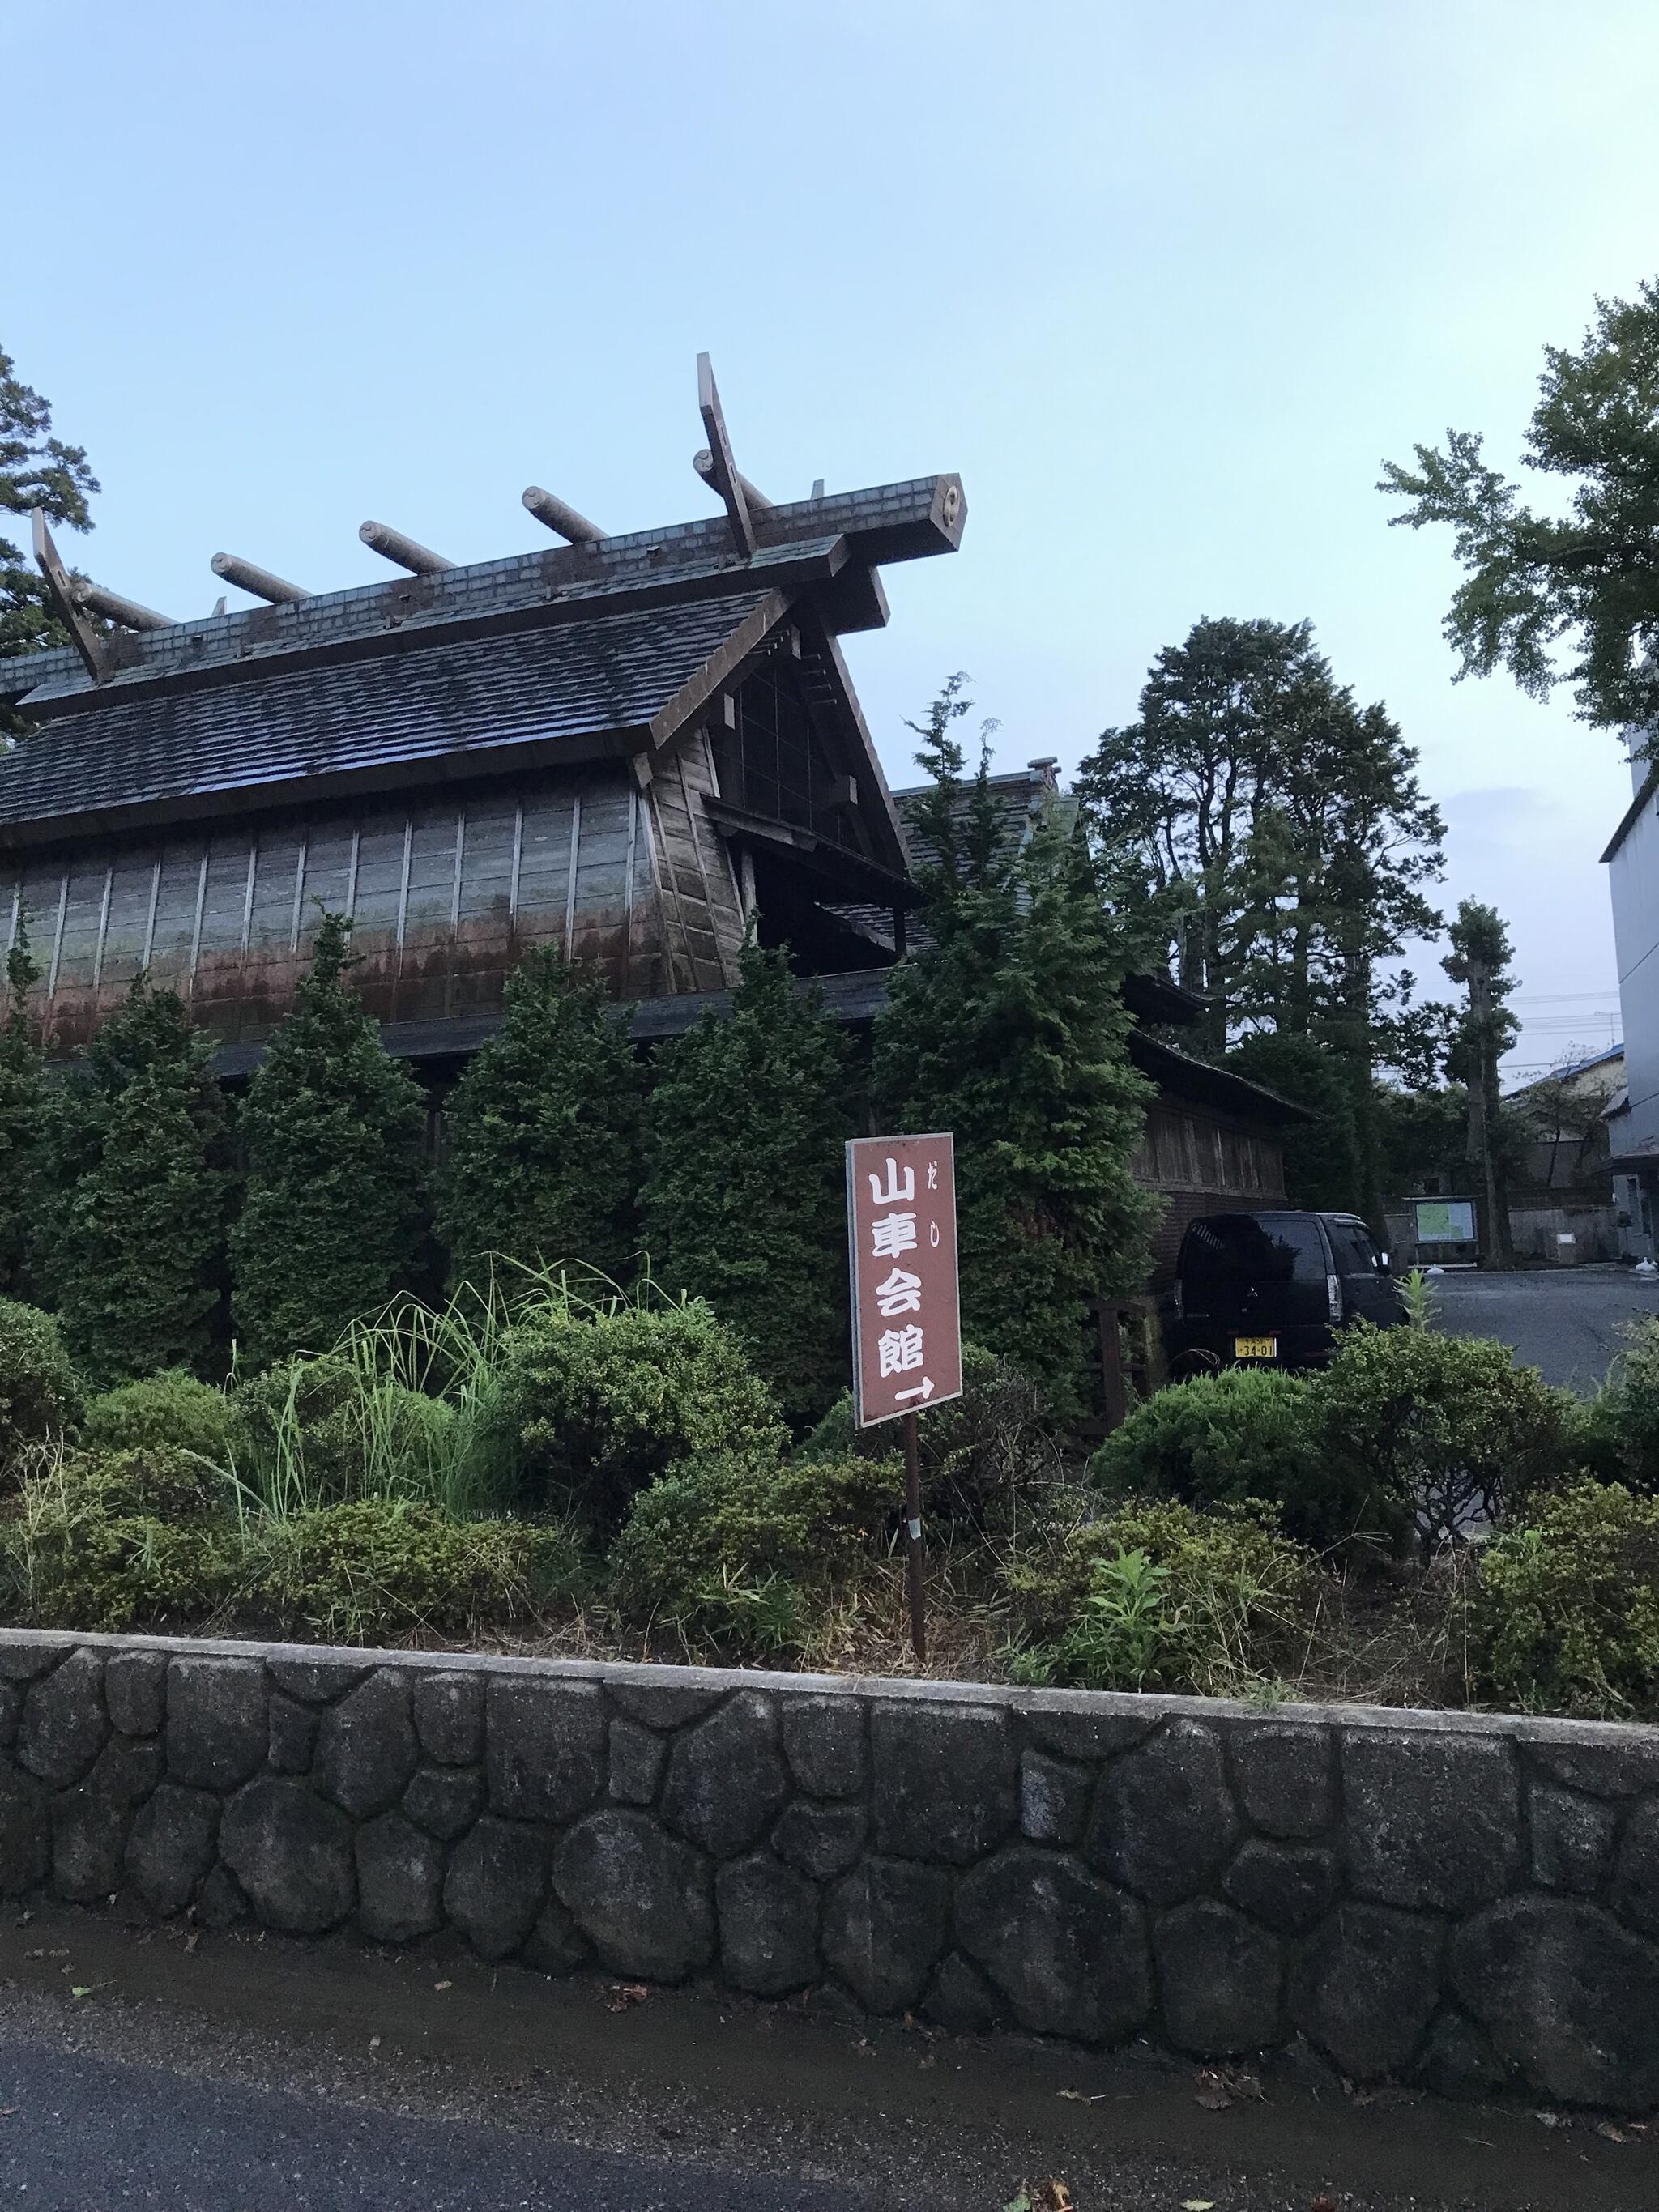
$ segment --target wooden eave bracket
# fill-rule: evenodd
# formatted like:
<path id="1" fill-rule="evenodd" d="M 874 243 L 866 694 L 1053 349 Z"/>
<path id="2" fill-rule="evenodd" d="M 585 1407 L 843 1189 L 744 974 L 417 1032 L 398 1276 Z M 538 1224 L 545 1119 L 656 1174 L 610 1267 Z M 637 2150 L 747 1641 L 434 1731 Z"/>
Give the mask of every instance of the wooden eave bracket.
<path id="1" fill-rule="evenodd" d="M 756 533 L 724 420 L 709 355 L 706 350 L 697 356 L 699 405 L 711 456 L 710 478 L 726 508 L 737 547 L 746 557 L 752 558 L 757 550 Z"/>
<path id="2" fill-rule="evenodd" d="M 31 512 L 33 553 L 56 616 L 69 633 L 90 679 L 97 685 L 105 682 L 112 671 L 101 637 L 89 624 L 74 594 L 71 580 L 57 550 L 43 509 L 36 506 Z"/>

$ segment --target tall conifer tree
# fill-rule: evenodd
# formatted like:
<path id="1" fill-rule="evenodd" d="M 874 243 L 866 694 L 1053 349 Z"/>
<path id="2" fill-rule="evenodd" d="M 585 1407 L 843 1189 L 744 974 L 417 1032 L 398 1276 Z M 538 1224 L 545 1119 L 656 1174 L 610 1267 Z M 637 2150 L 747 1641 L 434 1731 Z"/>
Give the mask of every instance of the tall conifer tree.
<path id="1" fill-rule="evenodd" d="M 35 1267 L 58 1304 L 66 1343 L 76 1362 L 94 1382 L 105 1384 L 174 1365 L 206 1366 L 211 1358 L 215 1317 L 222 1293 L 225 1216 L 229 1182 L 228 1116 L 210 1065 L 213 1048 L 176 993 L 155 989 L 140 975 L 124 1004 L 81 1054 L 79 1066 L 52 1103 L 47 1149 L 49 1194 L 39 1214 Z"/>
<path id="2" fill-rule="evenodd" d="M 532 1263 L 581 1262 L 623 1282 L 635 1250 L 641 1162 L 641 1076 L 626 1024 L 610 1009 L 600 975 L 572 968 L 556 945 L 534 951 L 507 981 L 503 1027 L 469 1064 L 447 1103 L 447 1158 L 440 1177 L 436 1231 L 449 1255 L 452 1282 L 484 1275 L 494 1254 Z"/>
<path id="3" fill-rule="evenodd" d="M 925 874 L 927 944 L 893 971 L 875 1034 L 872 1084 L 884 1127 L 895 1130 L 952 1130 L 955 1139 L 963 1333 L 1014 1359 L 1045 1386 L 1056 1414 L 1075 1414 L 1087 1400 L 1089 1302 L 1138 1289 L 1146 1273 L 1152 1205 L 1131 1173 L 1151 1087 L 1130 1066 L 1126 1049 L 1131 1020 L 1120 995 L 1127 946 L 1103 901 L 1098 872 L 1081 833 L 1071 834 L 1052 808 L 1022 851 L 1009 851 L 983 746 L 975 782 L 963 783 L 963 751 L 951 726 L 968 708 L 956 678 L 933 706 L 918 761 L 934 777 L 921 823 L 939 862 Z"/>
<path id="4" fill-rule="evenodd" d="M 346 985 L 349 922 L 331 913 L 319 927 L 311 971 L 297 988 L 295 1010 L 272 1036 L 240 1118 L 246 1147 L 246 1200 L 231 1238 L 234 1318 L 243 1348 L 258 1364 L 297 1352 L 326 1351 L 352 1319 L 371 1313 L 412 1280 L 422 1248 L 426 1100 L 410 1072 L 385 1052 L 375 1025 Z"/>
<path id="5" fill-rule="evenodd" d="M 1453 950 L 1441 963 L 1449 978 L 1465 988 L 1466 1000 L 1449 1055 L 1449 1073 L 1466 1085 L 1468 1113 L 1467 1157 L 1481 1180 L 1483 1201 L 1478 1220 L 1480 1261 L 1490 1267 L 1512 1264 L 1504 1109 L 1498 1062 L 1516 1042 L 1520 1026 L 1508 1003 L 1518 985 L 1511 971 L 1512 949 L 1504 923 L 1492 906 L 1464 898 L 1448 932 Z"/>
<path id="6" fill-rule="evenodd" d="M 703 1297 L 741 1338 L 796 1427 L 821 1415 L 845 1381 L 849 1359 L 846 1285 L 843 1142 L 851 1133 L 843 1043 L 817 991 L 796 992 L 786 953 L 750 943 L 741 955 L 741 975 L 728 1020 L 707 1013 L 694 1030 L 662 1049 L 647 1111 L 648 1178 L 644 1195 L 644 1241 L 655 1274 L 669 1288 Z"/>

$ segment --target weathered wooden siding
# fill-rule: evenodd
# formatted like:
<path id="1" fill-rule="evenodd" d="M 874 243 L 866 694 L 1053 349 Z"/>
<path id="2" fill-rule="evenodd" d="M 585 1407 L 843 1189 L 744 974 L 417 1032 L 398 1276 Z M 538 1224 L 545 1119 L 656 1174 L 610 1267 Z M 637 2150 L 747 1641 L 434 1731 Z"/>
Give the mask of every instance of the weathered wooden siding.
<path id="1" fill-rule="evenodd" d="M 1140 1182 L 1165 1191 L 1188 1190 L 1224 1193 L 1266 1205 L 1283 1197 L 1282 1149 L 1278 1142 L 1256 1132 L 1200 1115 L 1186 1105 L 1160 1101 L 1149 1109 L 1144 1138 L 1133 1160 L 1133 1172 Z"/>
<path id="2" fill-rule="evenodd" d="M 1166 1094 L 1148 1109 L 1145 1135 L 1132 1165 L 1137 1181 L 1164 1197 L 1164 1209 L 1152 1240 L 1152 1289 L 1162 1290 L 1171 1279 L 1181 1238 L 1190 1221 L 1206 1213 L 1285 1204 L 1283 1142 L 1274 1134 L 1255 1131 L 1211 1116 Z"/>
<path id="3" fill-rule="evenodd" d="M 661 864 L 663 924 L 667 933 L 670 971 L 662 986 L 664 994 L 724 989 L 734 983 L 745 921 L 728 849 L 706 816 L 702 799 L 720 795 L 720 784 L 706 732 L 699 730 L 662 765 L 645 794 L 653 834 Z"/>
<path id="4" fill-rule="evenodd" d="M 258 818 L 19 861 L 0 855 L 0 951 L 9 950 L 24 915 L 41 980 L 36 996 L 60 1048 L 92 1035 L 142 969 L 189 997 L 202 1024 L 228 1040 L 258 1041 L 290 1006 L 322 910 L 344 911 L 353 919 L 356 983 L 370 1011 L 384 1019 L 439 1018 L 498 1005 L 505 977 L 532 945 L 554 942 L 601 966 L 617 996 L 641 997 L 723 984 L 742 929 L 729 863 L 708 823 L 684 816 L 697 775 L 675 786 L 676 893 L 665 927 L 649 808 L 622 768 L 421 800 Z M 679 887 L 712 869 L 716 878 L 688 940 L 691 902 Z"/>

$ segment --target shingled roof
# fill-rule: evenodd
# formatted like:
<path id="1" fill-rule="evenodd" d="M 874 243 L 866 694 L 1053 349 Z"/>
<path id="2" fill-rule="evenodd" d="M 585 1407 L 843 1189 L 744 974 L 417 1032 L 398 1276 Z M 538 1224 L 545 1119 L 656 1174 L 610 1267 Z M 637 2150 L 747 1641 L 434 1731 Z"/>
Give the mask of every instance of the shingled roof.
<path id="1" fill-rule="evenodd" d="M 444 775 L 528 766 L 550 755 L 577 760 L 593 750 L 636 749 L 704 702 L 720 672 L 760 643 L 787 604 L 775 591 L 754 589 L 508 635 L 459 640 L 441 635 L 392 656 L 262 668 L 256 682 L 225 672 L 217 682 L 95 701 L 52 719 L 0 760 L 0 844 L 27 842 L 32 828 L 96 831 L 118 820 L 179 819 L 210 810 L 219 794 L 241 791 L 275 804 L 326 779 L 348 789 L 387 789 L 416 775 L 430 781 L 436 762 Z"/>
<path id="2" fill-rule="evenodd" d="M 839 634 L 886 620 L 877 564 L 955 550 L 966 514 L 959 478 L 942 475 L 784 504 L 759 504 L 739 532 L 732 514 L 609 537 L 173 623 L 88 637 L 49 542 L 37 550 L 81 647 L 0 660 L 0 690 L 37 726 L 0 759 L 0 849 L 246 808 L 630 754 L 647 781 L 654 757 L 785 638 L 812 697 L 836 729 L 883 865 L 902 870 L 900 829 L 835 641 Z"/>

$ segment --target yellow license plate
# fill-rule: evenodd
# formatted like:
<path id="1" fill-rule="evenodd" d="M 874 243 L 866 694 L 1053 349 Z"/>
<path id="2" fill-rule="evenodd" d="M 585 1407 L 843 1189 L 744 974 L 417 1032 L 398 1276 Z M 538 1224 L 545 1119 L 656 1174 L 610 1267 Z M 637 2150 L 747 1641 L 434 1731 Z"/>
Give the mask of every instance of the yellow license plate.
<path id="1" fill-rule="evenodd" d="M 1238 1359 L 1272 1359 L 1277 1357 L 1277 1338 L 1271 1335 L 1242 1336 L 1235 1338 L 1235 1358 Z"/>

